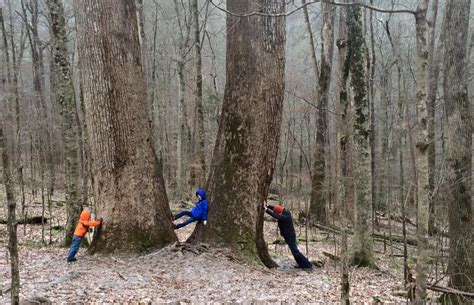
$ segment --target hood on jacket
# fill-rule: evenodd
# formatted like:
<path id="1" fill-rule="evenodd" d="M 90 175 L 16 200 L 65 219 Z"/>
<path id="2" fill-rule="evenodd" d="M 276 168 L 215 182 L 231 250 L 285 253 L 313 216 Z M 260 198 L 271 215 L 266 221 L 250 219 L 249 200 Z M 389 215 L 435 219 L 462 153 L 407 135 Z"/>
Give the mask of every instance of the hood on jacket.
<path id="1" fill-rule="evenodd" d="M 81 222 L 89 221 L 90 219 L 90 212 L 86 210 L 85 210 L 81 212 L 80 219 Z"/>
<path id="2" fill-rule="evenodd" d="M 204 189 L 199 189 L 196 191 L 196 195 L 199 195 L 201 198 L 201 200 L 205 200 L 206 198 L 206 193 Z"/>

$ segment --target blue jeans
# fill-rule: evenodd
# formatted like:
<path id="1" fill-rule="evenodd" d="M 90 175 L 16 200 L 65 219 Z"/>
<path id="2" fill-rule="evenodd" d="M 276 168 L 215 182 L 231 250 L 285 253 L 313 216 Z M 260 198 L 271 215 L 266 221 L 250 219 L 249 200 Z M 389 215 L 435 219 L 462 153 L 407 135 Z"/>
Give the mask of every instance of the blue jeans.
<path id="1" fill-rule="evenodd" d="M 310 268 L 313 266 L 312 264 L 299 250 L 296 243 L 296 237 L 292 237 L 288 238 L 285 238 L 285 241 L 289 247 L 292 254 L 293 255 L 296 262 L 300 268 Z"/>
<path id="2" fill-rule="evenodd" d="M 77 253 L 79 249 L 81 242 L 82 238 L 77 236 L 73 236 L 72 242 L 68 252 L 67 260 L 69 261 L 73 261 L 75 260 L 75 256 Z"/>
<path id="3" fill-rule="evenodd" d="M 180 218 L 184 216 L 188 216 L 189 218 L 185 221 L 184 222 L 177 225 L 176 224 L 176 229 L 178 229 L 187 225 L 197 220 L 195 219 L 194 219 L 192 214 L 191 211 L 181 211 L 181 212 L 174 216 L 174 218 L 175 220 Z"/>

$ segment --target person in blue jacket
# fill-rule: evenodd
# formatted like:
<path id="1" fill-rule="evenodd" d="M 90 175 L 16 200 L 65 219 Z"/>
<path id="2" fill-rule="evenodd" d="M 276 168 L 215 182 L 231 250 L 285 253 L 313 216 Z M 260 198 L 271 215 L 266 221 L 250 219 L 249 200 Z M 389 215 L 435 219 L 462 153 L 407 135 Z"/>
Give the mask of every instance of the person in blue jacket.
<path id="1" fill-rule="evenodd" d="M 184 216 L 190 217 L 185 221 L 176 225 L 174 225 L 174 229 L 178 229 L 187 225 L 195 221 L 203 221 L 204 226 L 207 224 L 208 202 L 206 198 L 206 194 L 204 189 L 198 189 L 196 192 L 197 201 L 194 207 L 189 211 L 182 211 L 173 217 L 174 221 Z"/>

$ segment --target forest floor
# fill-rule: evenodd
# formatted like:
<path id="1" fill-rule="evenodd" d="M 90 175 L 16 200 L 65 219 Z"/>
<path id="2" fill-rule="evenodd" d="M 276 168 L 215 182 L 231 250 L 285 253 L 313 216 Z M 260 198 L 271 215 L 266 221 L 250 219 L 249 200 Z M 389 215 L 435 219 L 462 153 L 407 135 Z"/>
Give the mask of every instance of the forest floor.
<path id="1" fill-rule="evenodd" d="M 227 249 L 216 249 L 205 247 L 189 248 L 176 244 L 150 253 L 138 256 L 113 256 L 89 255 L 84 248 L 80 250 L 75 263 L 67 263 L 65 259 L 67 249 L 60 246 L 62 231 L 52 230 L 52 244 L 45 247 L 41 241 L 41 225 L 18 225 L 20 259 L 21 296 L 22 300 L 42 297 L 56 303 L 70 302 L 101 303 L 130 302 L 134 303 L 195 302 L 255 302 L 264 303 L 287 302 L 338 302 L 340 295 L 340 272 L 336 262 L 324 256 L 321 252 L 337 253 L 336 243 L 333 235 L 316 229 L 310 229 L 308 248 L 310 259 L 324 262 L 324 267 L 316 267 L 310 272 L 294 268 L 295 263 L 286 245 L 272 244 L 277 238 L 276 222 L 265 222 L 265 235 L 271 254 L 281 267 L 270 270 L 259 264 L 239 262 Z M 350 268 L 351 302 L 363 302 L 404 303 L 406 299 L 395 295 L 402 289 L 403 261 L 399 255 L 388 256 L 388 250 L 384 254 L 384 243 L 376 242 L 376 263 L 380 270 Z M 0 285 L 0 292 L 7 291 L 10 286 L 10 270 L 8 258 L 6 225 L 0 225 Z M 53 205 L 53 225 L 64 223 L 64 206 Z M 192 231 L 194 224 L 176 231 L 180 241 L 185 241 Z M 42 205 L 35 205 L 29 209 L 31 215 L 40 213 Z M 0 304 L 9 303 L 9 292 L 0 296 Z M 297 227 L 300 238 L 304 238 L 304 228 Z M 306 254 L 305 242 L 300 242 L 299 249 Z M 0 209 L 0 219 L 5 216 L 5 209 Z M 49 241 L 49 229 L 44 234 Z"/>

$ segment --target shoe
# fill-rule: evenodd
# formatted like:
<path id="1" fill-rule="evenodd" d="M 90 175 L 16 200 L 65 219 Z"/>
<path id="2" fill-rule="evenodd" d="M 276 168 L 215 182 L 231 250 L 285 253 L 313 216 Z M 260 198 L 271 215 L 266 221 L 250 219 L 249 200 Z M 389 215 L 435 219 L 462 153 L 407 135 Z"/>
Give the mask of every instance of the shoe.
<path id="1" fill-rule="evenodd" d="M 67 262 L 69 263 L 77 261 L 77 259 L 75 258 L 69 259 L 68 257 Z"/>

